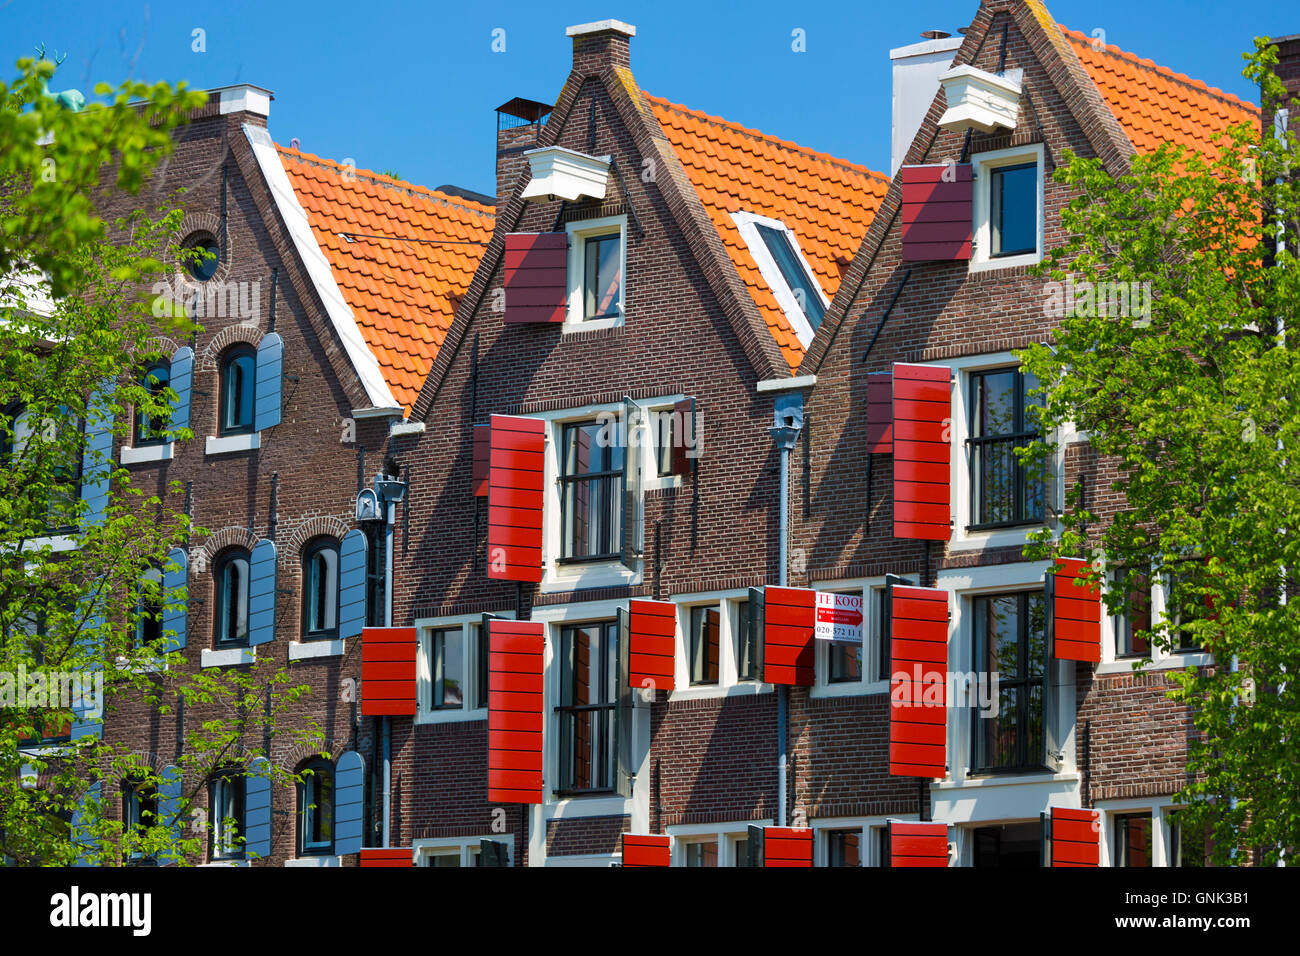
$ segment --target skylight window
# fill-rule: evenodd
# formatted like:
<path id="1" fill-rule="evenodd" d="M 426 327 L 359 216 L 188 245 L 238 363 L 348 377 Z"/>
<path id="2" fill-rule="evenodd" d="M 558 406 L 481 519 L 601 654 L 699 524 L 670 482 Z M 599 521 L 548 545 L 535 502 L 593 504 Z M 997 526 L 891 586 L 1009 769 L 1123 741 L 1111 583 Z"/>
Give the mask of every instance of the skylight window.
<path id="1" fill-rule="evenodd" d="M 733 218 L 764 280 L 804 348 L 809 346 L 816 330 L 820 325 L 829 304 L 800 248 L 797 237 L 782 221 L 745 212 L 735 212 Z"/>
<path id="2" fill-rule="evenodd" d="M 788 232 L 757 223 L 756 228 L 786 283 L 791 290 L 814 331 L 818 328 L 823 318 L 825 309 L 819 292 L 814 286 L 814 281 L 795 251 Z"/>

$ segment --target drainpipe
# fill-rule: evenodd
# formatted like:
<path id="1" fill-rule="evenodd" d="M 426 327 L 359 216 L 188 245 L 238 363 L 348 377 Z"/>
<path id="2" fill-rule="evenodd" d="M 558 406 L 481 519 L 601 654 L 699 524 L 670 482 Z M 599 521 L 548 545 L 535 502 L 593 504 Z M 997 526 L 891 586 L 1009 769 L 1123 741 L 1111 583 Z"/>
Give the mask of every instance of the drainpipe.
<path id="1" fill-rule="evenodd" d="M 802 393 L 781 393 L 775 398 L 774 427 L 769 431 L 780 452 L 779 493 L 779 554 L 778 585 L 787 586 L 788 576 L 789 460 L 800 433 L 803 422 Z M 778 793 L 777 826 L 787 826 L 789 818 L 787 805 L 789 748 L 788 743 L 788 701 L 789 689 L 787 685 L 779 685 L 777 689 L 778 723 Z"/>
<path id="2" fill-rule="evenodd" d="M 385 462 L 384 472 L 376 476 L 375 483 L 376 494 L 385 507 L 385 627 L 391 628 L 393 624 L 393 593 L 394 537 L 396 514 L 396 503 L 404 497 L 407 485 L 395 477 L 397 470 L 394 462 Z M 390 846 L 392 768 L 391 763 L 391 717 L 383 714 L 381 722 L 382 774 L 382 830 L 381 845 L 386 848 Z"/>

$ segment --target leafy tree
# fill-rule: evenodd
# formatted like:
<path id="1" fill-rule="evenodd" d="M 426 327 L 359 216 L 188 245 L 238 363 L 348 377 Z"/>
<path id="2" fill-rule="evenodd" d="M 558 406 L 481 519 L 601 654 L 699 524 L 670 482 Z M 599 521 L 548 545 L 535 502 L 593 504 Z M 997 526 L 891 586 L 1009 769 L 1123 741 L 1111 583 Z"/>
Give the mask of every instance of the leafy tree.
<path id="1" fill-rule="evenodd" d="M 1115 473 L 1114 481 L 1070 488 L 1055 542 L 1047 529 L 1038 535 L 1037 554 L 1088 555 L 1114 576 L 1105 596 L 1111 613 L 1120 613 L 1126 595 L 1161 581 L 1169 605 L 1152 627 L 1153 642 L 1168 650 L 1198 646 L 1213 653 L 1214 666 L 1177 672 L 1170 696 L 1190 706 L 1196 732 L 1190 745 L 1184 833 L 1210 832 L 1214 863 L 1240 862 L 1250 847 L 1268 864 L 1300 847 L 1300 765 L 1293 754 L 1300 723 L 1300 601 L 1287 599 L 1300 579 L 1300 425 L 1300 278 L 1294 252 L 1300 231 L 1297 140 L 1265 111 L 1262 123 L 1237 125 L 1218 138 L 1218 156 L 1206 157 L 1168 145 L 1134 158 L 1127 172 L 1111 177 L 1097 160 L 1068 155 L 1055 176 L 1078 191 L 1060 218 L 1068 239 L 1047 256 L 1038 274 L 1073 283 L 1074 296 L 1050 289 L 1065 313 L 1052 345 L 1031 347 L 1021 357 L 1042 385 L 1045 433 L 1072 422 Z M 1276 51 L 1259 39 L 1243 73 L 1260 84 L 1265 105 L 1283 104 L 1286 92 L 1274 74 Z M 1115 491 L 1121 502 L 1113 516 L 1099 517 L 1099 500 Z M 1045 462 L 1050 440 L 1026 450 L 1025 461 Z"/>
<path id="2" fill-rule="evenodd" d="M 174 393 L 147 380 L 143 373 L 161 354 L 159 335 L 186 338 L 196 327 L 170 310 L 154 310 L 145 289 L 184 253 L 176 247 L 182 212 L 171 208 L 151 218 L 140 210 L 110 225 L 96 213 L 107 189 L 136 194 L 172 144 L 171 133 L 207 96 L 176 86 L 129 83 L 95 90 L 106 99 L 75 112 L 45 92 L 56 65 L 25 58 L 12 82 L 0 85 L 0 858 L 17 863 L 126 862 L 138 854 L 183 862 L 201 849 L 202 829 L 190 827 L 192 802 L 213 770 L 255 759 L 277 733 L 319 739 L 314 721 L 283 728 L 289 709 L 307 692 L 271 666 L 193 673 L 169 647 L 173 634 L 162 627 L 162 612 L 185 601 L 183 590 L 162 587 L 170 551 L 202 533 L 162 497 L 143 493 L 113 461 L 111 435 L 128 433 L 132 410 L 174 441 L 193 436 L 167 422 Z M 187 723 L 178 795 L 144 828 L 127 828 L 102 812 L 119 801 L 118 782 L 128 779 L 147 791 L 163 783 L 141 758 L 92 732 L 104 715 L 129 706 L 171 713 L 182 700 L 198 714 Z M 284 784 L 293 775 L 273 767 L 268 773 Z"/>

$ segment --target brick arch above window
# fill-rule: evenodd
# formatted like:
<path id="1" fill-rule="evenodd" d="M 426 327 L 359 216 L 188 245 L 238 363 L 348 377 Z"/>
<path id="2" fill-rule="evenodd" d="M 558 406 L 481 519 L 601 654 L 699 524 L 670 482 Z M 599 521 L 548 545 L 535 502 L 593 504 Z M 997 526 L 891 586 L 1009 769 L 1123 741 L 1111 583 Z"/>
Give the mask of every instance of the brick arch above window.
<path id="1" fill-rule="evenodd" d="M 210 573 L 213 560 L 223 551 L 231 547 L 243 547 L 251 551 L 260 539 L 246 528 L 238 527 L 227 527 L 212 533 L 200 548 L 191 549 L 190 557 L 192 573 Z"/>
<path id="2" fill-rule="evenodd" d="M 350 511 L 347 516 L 318 516 L 303 521 L 285 536 L 285 553 L 296 557 L 300 566 L 304 547 L 312 540 L 319 537 L 330 537 L 341 541 L 344 535 L 355 526 L 352 513 Z"/>
<path id="3" fill-rule="evenodd" d="M 196 364 L 199 371 L 215 373 L 218 369 L 220 358 L 231 346 L 238 344 L 247 344 L 256 348 L 265 335 L 258 326 L 250 324 L 234 324 L 225 327 L 203 348 L 197 357 Z"/>
<path id="4" fill-rule="evenodd" d="M 293 769 L 293 772 L 298 772 L 304 764 L 317 758 L 333 765 L 337 764 L 337 759 L 344 750 L 350 749 L 346 740 L 337 745 L 333 738 L 325 738 L 317 747 L 307 743 L 300 743 L 281 751 L 274 752 L 273 761 L 276 766 Z M 333 754 L 333 759 L 327 758 L 325 754 Z"/>

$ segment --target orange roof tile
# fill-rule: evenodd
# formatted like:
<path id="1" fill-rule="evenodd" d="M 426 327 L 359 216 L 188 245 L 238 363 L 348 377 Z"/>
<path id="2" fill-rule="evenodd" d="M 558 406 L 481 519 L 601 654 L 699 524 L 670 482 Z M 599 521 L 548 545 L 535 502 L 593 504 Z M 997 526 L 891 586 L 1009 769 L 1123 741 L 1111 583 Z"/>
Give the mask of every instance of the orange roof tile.
<path id="1" fill-rule="evenodd" d="M 851 162 L 826 155 L 648 94 L 645 95 L 722 239 L 726 249 L 793 371 L 801 361 L 805 350 L 763 278 L 730 214 L 739 210 L 780 220 L 796 235 L 802 251 L 827 297 L 833 299 L 841 278 L 841 264 L 852 260 L 889 186 L 888 177 Z"/>
<path id="2" fill-rule="evenodd" d="M 396 399 L 409 413 L 453 318 L 456 302 L 467 290 L 493 229 L 495 208 L 365 170 L 350 170 L 332 161 L 277 144 L 281 160 L 341 292 Z M 409 241 L 414 240 L 453 240 L 468 243 Z M 357 237 L 350 241 L 341 237 L 343 233 Z"/>
<path id="3" fill-rule="evenodd" d="M 1162 142 L 1170 142 L 1197 151 L 1209 159 L 1219 155 L 1212 138 L 1230 126 L 1247 121 L 1259 122 L 1259 108 L 1234 96 L 1110 45 L 1101 50 L 1094 48 L 1094 39 L 1061 25 L 1062 31 L 1138 153 L 1154 152 Z"/>

